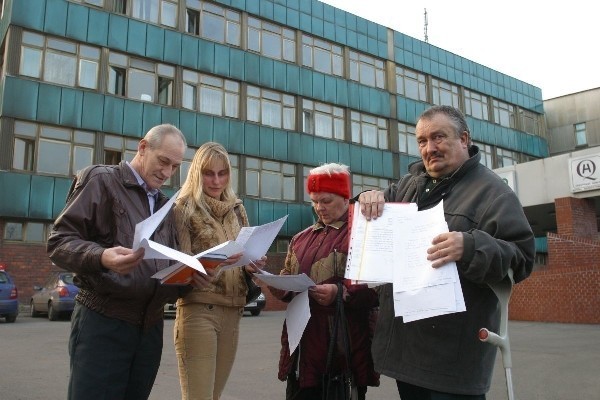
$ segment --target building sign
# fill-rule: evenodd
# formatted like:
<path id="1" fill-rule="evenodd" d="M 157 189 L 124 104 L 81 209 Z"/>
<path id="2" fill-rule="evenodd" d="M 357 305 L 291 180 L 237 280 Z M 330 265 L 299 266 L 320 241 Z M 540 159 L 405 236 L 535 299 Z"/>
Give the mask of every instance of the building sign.
<path id="1" fill-rule="evenodd" d="M 570 184 L 572 193 L 600 189 L 600 155 L 589 155 L 586 156 L 569 159 Z"/>
<path id="2" fill-rule="evenodd" d="M 509 171 L 500 172 L 494 171 L 517 195 L 517 189 L 516 184 L 515 173 L 514 169 Z"/>

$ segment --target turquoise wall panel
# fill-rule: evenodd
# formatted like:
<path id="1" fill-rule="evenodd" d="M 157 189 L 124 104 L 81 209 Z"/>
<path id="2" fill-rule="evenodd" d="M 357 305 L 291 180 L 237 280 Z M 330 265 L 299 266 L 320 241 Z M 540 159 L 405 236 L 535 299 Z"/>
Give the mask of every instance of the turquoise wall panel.
<path id="1" fill-rule="evenodd" d="M 114 14 L 110 14 L 109 19 L 108 38 L 107 45 L 111 48 L 117 50 L 126 51 L 127 47 L 128 18 L 122 16 Z"/>
<path id="2" fill-rule="evenodd" d="M 315 167 L 318 163 L 314 154 L 314 137 L 303 133 L 300 137 L 300 146 L 293 150 L 298 151 L 300 148 L 300 162 L 304 164 L 315 165 Z"/>
<path id="3" fill-rule="evenodd" d="M 103 129 L 104 131 L 114 133 L 122 134 L 122 129 L 124 110 L 124 99 L 117 98 L 109 96 L 104 97 Z"/>
<path id="4" fill-rule="evenodd" d="M 283 6 L 279 4 L 274 4 L 273 7 L 273 20 L 281 24 L 286 24 L 287 22 L 287 17 L 286 8 Z"/>
<path id="5" fill-rule="evenodd" d="M 38 107 L 37 120 L 54 124 L 59 124 L 61 95 L 61 87 L 42 84 L 39 88 L 39 96 L 37 97 Z"/>
<path id="6" fill-rule="evenodd" d="M 299 29 L 300 25 L 300 14 L 297 10 L 289 9 L 288 7 L 287 11 L 286 20 L 287 25 L 288 25 L 293 28 Z"/>
<path id="7" fill-rule="evenodd" d="M 272 78 L 273 88 L 280 91 L 285 92 L 287 89 L 287 69 L 285 63 L 275 61 L 273 64 Z"/>
<path id="8" fill-rule="evenodd" d="M 203 40 L 198 40 L 198 69 L 207 72 L 212 72 L 214 67 L 215 57 L 215 43 Z"/>
<path id="9" fill-rule="evenodd" d="M 257 225 L 260 225 L 268 223 L 273 221 L 273 203 L 269 201 L 261 200 L 259 202 L 259 209 L 258 220 Z"/>
<path id="10" fill-rule="evenodd" d="M 247 82 L 255 84 L 259 84 L 260 70 L 260 58 L 258 55 L 250 53 L 245 53 L 245 74 Z"/>
<path id="11" fill-rule="evenodd" d="M 240 154 L 244 154 L 244 143 L 245 127 L 245 123 L 240 121 L 232 120 L 230 123 L 230 128 L 229 132 L 228 143 L 226 143 L 226 147 L 228 151 L 233 153 Z"/>
<path id="12" fill-rule="evenodd" d="M 336 24 L 335 29 L 335 41 L 342 44 L 342 45 L 346 45 L 347 43 L 347 31 L 345 27 Z"/>
<path id="13" fill-rule="evenodd" d="M 313 81 L 313 75 L 312 71 L 305 68 L 300 68 L 300 95 L 307 97 L 313 97 L 313 84 L 312 79 Z"/>
<path id="14" fill-rule="evenodd" d="M 295 94 L 300 94 L 300 69 L 297 65 L 285 64 L 286 72 L 286 87 L 288 92 Z"/>
<path id="15" fill-rule="evenodd" d="M 382 152 L 381 163 L 382 163 L 381 167 L 381 171 L 377 172 L 378 171 L 374 172 L 379 175 L 384 176 L 388 178 L 393 178 L 394 176 L 394 172 L 393 168 L 394 164 L 394 154 L 390 152 Z"/>
<path id="16" fill-rule="evenodd" d="M 335 93 L 336 91 L 336 99 L 334 103 L 338 105 L 343 107 L 347 107 L 349 102 L 348 97 L 348 82 L 343 79 L 335 78 L 336 84 Z"/>
<path id="17" fill-rule="evenodd" d="M 76 128 L 80 128 L 82 119 L 83 109 L 82 107 L 83 103 L 83 91 L 67 88 L 62 88 L 62 91 L 60 99 L 60 105 L 59 124 Z"/>
<path id="18" fill-rule="evenodd" d="M 69 178 L 59 178 L 57 176 L 54 180 L 54 191 L 52 195 L 52 219 L 56 218 L 63 209 L 65 205 L 68 192 L 71 185 L 72 180 Z"/>
<path id="19" fill-rule="evenodd" d="M 188 146 L 195 146 L 196 142 L 196 114 L 189 111 L 181 110 L 179 117 L 179 128 L 185 136 Z"/>
<path id="20" fill-rule="evenodd" d="M 288 216 L 279 233 L 278 236 L 287 235 L 287 229 L 290 210 L 289 212 L 289 203 L 273 202 L 273 221 L 279 219 L 283 217 Z"/>
<path id="21" fill-rule="evenodd" d="M 361 85 L 357 85 L 358 89 L 358 97 L 360 105 L 359 110 L 367 112 L 372 113 L 378 108 L 377 99 L 376 93 L 373 92 L 370 87 L 365 86 Z"/>
<path id="22" fill-rule="evenodd" d="M 275 129 L 274 131 L 273 144 L 273 155 L 274 159 L 279 160 L 288 160 L 288 133 L 287 131 Z"/>
<path id="23" fill-rule="evenodd" d="M 300 8 L 299 9 L 300 11 L 305 13 L 310 14 L 312 13 L 312 4 L 313 4 L 312 0 L 308 1 L 304 0 L 298 0 Z"/>
<path id="24" fill-rule="evenodd" d="M 302 211 L 301 215 L 302 221 L 301 225 L 298 229 L 298 231 L 300 231 L 305 228 L 309 226 L 311 226 L 316 222 L 317 218 L 314 212 L 313 208 L 307 205 L 302 205 Z"/>
<path id="25" fill-rule="evenodd" d="M 180 111 L 177 109 L 170 107 L 162 107 L 161 110 L 161 120 L 160 118 L 161 123 L 168 123 L 178 127 L 180 126 L 180 118 L 179 120 Z"/>
<path id="26" fill-rule="evenodd" d="M 230 120 L 225 118 L 215 117 L 214 120 L 212 136 L 211 140 L 216 141 L 225 146 L 228 142 L 230 124 Z"/>
<path id="27" fill-rule="evenodd" d="M 66 36 L 82 42 L 85 42 L 87 39 L 88 23 L 89 12 L 90 8 L 75 4 L 71 3 L 68 3 L 67 21 L 66 30 Z"/>
<path id="28" fill-rule="evenodd" d="M 371 165 L 372 171 L 372 175 L 377 176 L 384 176 L 383 169 L 384 169 L 383 160 L 383 156 L 384 152 L 380 150 L 373 150 L 372 153 L 372 161 Z"/>
<path id="29" fill-rule="evenodd" d="M 314 35 L 319 37 L 323 37 L 324 33 L 324 23 L 322 19 L 313 16 L 312 18 L 311 16 L 311 30 L 310 32 Z"/>
<path id="30" fill-rule="evenodd" d="M 146 28 L 147 24 L 143 22 L 131 19 L 128 25 L 128 32 L 127 49 L 128 53 L 135 54 L 141 56 L 146 56 Z"/>
<path id="31" fill-rule="evenodd" d="M 274 19 L 274 10 L 273 3 L 270 1 L 260 1 L 259 12 L 261 16 L 270 20 Z"/>
<path id="32" fill-rule="evenodd" d="M 354 82 L 347 82 L 348 92 L 348 105 L 349 107 L 354 109 L 359 110 L 361 109 L 360 103 L 361 101 L 360 96 L 361 94 L 360 89 L 360 85 Z"/>
<path id="33" fill-rule="evenodd" d="M 335 17 L 334 21 L 336 25 L 345 28 L 346 26 L 346 11 L 343 10 L 338 8 L 334 8 L 334 11 Z"/>
<path id="34" fill-rule="evenodd" d="M 45 32 L 60 36 L 65 36 L 66 31 L 68 8 L 68 3 L 63 0 L 46 0 L 46 6 L 44 24 L 44 30 Z"/>
<path id="35" fill-rule="evenodd" d="M 332 140 L 327 140 L 326 143 L 326 154 L 325 159 L 326 157 L 327 163 L 335 162 L 339 163 L 338 143 L 340 142 Z"/>
<path id="36" fill-rule="evenodd" d="M 30 181 L 31 175 L 6 172 L 4 171 L 0 171 L 0 188 L 11 188 L 11 190 L 0 190 L 0 217 L 27 217 L 28 215 L 30 196 Z"/>
<path id="37" fill-rule="evenodd" d="M 259 125 L 247 123 L 245 127 L 244 144 L 245 153 L 253 156 L 258 157 L 260 153 L 260 129 Z"/>
<path id="38" fill-rule="evenodd" d="M 143 124 L 143 103 L 125 99 L 123 105 L 124 109 L 123 118 L 123 134 L 129 136 L 141 137 L 145 134 Z"/>
<path id="39" fill-rule="evenodd" d="M 259 128 L 260 136 L 259 155 L 261 158 L 274 159 L 274 132 L 273 128 L 264 126 L 260 126 Z"/>
<path id="40" fill-rule="evenodd" d="M 181 50 L 182 35 L 181 33 L 169 30 L 166 30 L 165 33 L 164 56 L 163 60 L 170 63 L 177 64 L 181 64 L 181 56 L 182 48 Z"/>
<path id="41" fill-rule="evenodd" d="M 354 48 L 358 48 L 358 36 L 356 32 L 352 30 L 347 30 L 346 33 L 346 44 L 351 47 Z"/>
<path id="42" fill-rule="evenodd" d="M 338 142 L 338 162 L 348 166 L 350 166 L 351 161 L 350 152 L 350 144 L 346 142 Z"/>
<path id="43" fill-rule="evenodd" d="M 243 80 L 245 79 L 244 56 L 244 52 L 241 50 L 232 48 L 228 51 L 230 52 L 230 57 L 229 76 L 234 79 Z"/>
<path id="44" fill-rule="evenodd" d="M 300 14 L 299 29 L 303 31 L 311 33 L 312 31 L 312 20 L 311 16 L 303 12 L 300 12 Z"/>
<path id="45" fill-rule="evenodd" d="M 317 72 L 312 72 L 312 95 L 315 99 L 323 101 L 325 100 L 325 82 L 324 75 Z"/>
<path id="46" fill-rule="evenodd" d="M 260 57 L 259 78 L 259 85 L 269 88 L 273 88 L 273 65 L 274 61 L 264 57 Z"/>
<path id="47" fill-rule="evenodd" d="M 260 15 L 260 2 L 256 1 L 249 1 L 245 3 L 244 9 L 250 13 L 257 15 Z"/>
<path id="48" fill-rule="evenodd" d="M 38 30 L 43 30 L 45 13 L 46 1 L 44 0 L 32 0 L 26 1 L 12 0 L 12 15 L 11 19 L 14 24 L 17 25 Z"/>
<path id="49" fill-rule="evenodd" d="M 2 115 L 17 118 L 35 120 L 37 116 L 37 101 L 32 100 L 38 98 L 39 88 L 39 84 L 36 82 L 25 80 L 9 76 L 5 76 L 2 106 Z"/>
<path id="50" fill-rule="evenodd" d="M 313 145 L 313 155 L 312 159 L 314 164 L 317 165 L 323 164 L 328 162 L 327 155 L 327 140 L 317 137 L 313 137 L 314 144 Z"/>
<path id="51" fill-rule="evenodd" d="M 182 35 L 182 48 L 181 61 L 183 66 L 193 69 L 198 69 L 199 53 L 198 47 L 199 45 L 199 41 L 197 38 L 187 35 Z"/>
<path id="52" fill-rule="evenodd" d="M 193 142 L 194 145 L 199 147 L 199 146 L 207 141 L 213 140 L 212 139 L 214 127 L 214 117 L 204 114 L 197 114 L 197 122 L 196 124 L 197 128 L 195 134 L 195 138 Z"/>
<path id="53" fill-rule="evenodd" d="M 303 150 L 301 146 L 302 146 L 302 140 L 301 138 L 306 135 L 295 132 L 288 132 L 287 142 L 288 150 L 288 156 L 287 161 L 294 163 L 300 163 L 303 159 L 301 152 Z"/>
<path id="54" fill-rule="evenodd" d="M 147 132 L 153 127 L 162 123 L 161 119 L 162 117 L 162 107 L 152 104 L 144 103 L 143 108 L 142 121 L 143 119 L 143 132 Z"/>
<path id="55" fill-rule="evenodd" d="M 81 126 L 83 129 L 98 130 L 103 130 L 104 103 L 104 96 L 101 94 L 85 91 L 83 93 L 82 116 Z"/>
<path id="56" fill-rule="evenodd" d="M 160 28 L 156 26 L 147 24 L 146 26 L 145 45 L 145 56 L 157 60 L 163 60 L 164 50 L 164 34 L 165 30 Z"/>
<path id="57" fill-rule="evenodd" d="M 336 33 L 335 26 L 332 22 L 325 21 L 323 24 L 323 37 L 328 40 L 331 41 L 335 41 L 336 37 Z"/>
<path id="58" fill-rule="evenodd" d="M 52 212 L 54 185 L 54 178 L 45 176 L 33 175 L 31 177 L 31 185 L 28 218 L 50 219 L 52 216 Z"/>
<path id="59" fill-rule="evenodd" d="M 259 211 L 259 201 L 255 199 L 249 198 L 243 198 L 243 202 L 249 221 L 250 226 L 256 226 L 257 224 Z"/>
<path id="60" fill-rule="evenodd" d="M 367 148 L 363 148 L 362 152 L 361 169 L 362 174 L 370 175 L 374 175 L 373 170 L 373 155 L 375 151 L 374 149 Z"/>
<path id="61" fill-rule="evenodd" d="M 288 204 L 288 210 L 287 208 L 288 217 L 285 224 L 280 233 L 283 236 L 292 236 L 296 233 L 302 230 L 302 212 L 303 212 L 301 204 Z"/>
<path id="62" fill-rule="evenodd" d="M 214 72 L 222 76 L 229 76 L 230 65 L 231 61 L 229 55 L 230 57 L 229 47 L 216 43 L 215 44 L 215 53 L 214 68 Z"/>
<path id="63" fill-rule="evenodd" d="M 349 166 L 351 171 L 358 173 L 363 173 L 362 168 L 362 148 L 356 145 L 350 145 L 350 162 Z"/>
<path id="64" fill-rule="evenodd" d="M 108 41 L 109 21 L 109 14 L 105 12 L 100 11 L 93 9 L 89 9 L 89 21 L 94 22 L 88 24 L 87 37 L 87 41 L 91 44 L 95 44 L 101 46 L 107 46 Z"/>
<path id="65" fill-rule="evenodd" d="M 299 10 L 300 10 L 300 0 L 287 0 L 286 3 L 288 9 Z M 282 1 L 281 1 L 282 3 L 284 2 Z M 303 2 L 305 2 L 304 0 Z"/>

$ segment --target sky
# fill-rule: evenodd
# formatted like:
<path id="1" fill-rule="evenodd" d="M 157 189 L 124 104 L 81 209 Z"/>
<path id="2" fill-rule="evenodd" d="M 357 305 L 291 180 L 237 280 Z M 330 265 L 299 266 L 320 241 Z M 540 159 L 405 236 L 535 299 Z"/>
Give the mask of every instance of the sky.
<path id="1" fill-rule="evenodd" d="M 542 96 L 544 100 L 581 91 L 600 87 L 600 51 L 597 46 L 600 35 L 600 4 L 592 0 L 549 1 L 515 0 L 491 1 L 477 0 L 320 0 L 326 3 L 420 40 L 424 40 L 424 11 L 427 10 L 427 24 L 428 43 L 538 87 L 542 90 Z"/>

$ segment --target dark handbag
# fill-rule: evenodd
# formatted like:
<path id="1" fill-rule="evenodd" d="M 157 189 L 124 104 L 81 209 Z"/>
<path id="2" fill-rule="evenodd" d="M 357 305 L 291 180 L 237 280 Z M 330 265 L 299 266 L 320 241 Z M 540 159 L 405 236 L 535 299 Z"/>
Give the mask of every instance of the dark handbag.
<path id="1" fill-rule="evenodd" d="M 322 396 L 322 400 L 353 400 L 357 399 L 357 394 L 350 367 L 351 363 L 351 355 L 349 347 L 349 343 L 347 323 L 344 311 L 343 297 L 343 288 L 341 283 L 338 283 L 338 292 L 336 298 L 336 308 L 333 325 L 332 334 L 329 343 L 326 368 L 326 371 L 322 379 L 322 385 L 323 389 Z M 337 343 L 338 331 L 339 329 L 345 354 L 346 366 L 344 370 L 334 373 L 332 370 L 333 357 Z"/>
<path id="2" fill-rule="evenodd" d="M 244 268 L 244 272 L 243 270 L 245 280 L 248 290 L 246 296 L 246 304 L 247 304 L 254 301 L 259 297 L 262 292 L 261 287 L 257 285 L 256 284 L 253 280 L 252 278 L 252 274 L 247 273 Z"/>

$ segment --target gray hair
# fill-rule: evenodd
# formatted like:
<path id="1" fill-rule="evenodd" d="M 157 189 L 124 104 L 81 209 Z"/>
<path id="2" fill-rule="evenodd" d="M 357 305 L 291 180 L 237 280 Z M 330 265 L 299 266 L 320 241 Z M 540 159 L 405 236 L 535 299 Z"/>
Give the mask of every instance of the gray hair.
<path id="1" fill-rule="evenodd" d="M 182 140 L 185 147 L 187 147 L 187 143 L 186 139 L 184 135 L 178 128 L 171 124 L 163 124 L 152 127 L 145 135 L 144 138 L 151 148 L 157 148 L 161 146 L 162 140 L 165 136 L 172 135 L 176 135 Z"/>
<path id="2" fill-rule="evenodd" d="M 312 169 L 309 172 L 310 175 L 316 175 L 325 174 L 330 175 L 340 173 L 344 173 L 349 174 L 349 168 L 347 165 L 335 163 L 328 163 Z"/>
<path id="3" fill-rule="evenodd" d="M 444 105 L 438 105 L 430 108 L 425 111 L 420 115 L 419 120 L 429 120 L 433 118 L 436 114 L 442 114 L 448 117 L 453 123 L 457 137 L 460 137 L 463 132 L 467 132 L 470 140 L 470 130 L 467 124 L 466 119 L 463 113 L 458 109 L 450 106 Z"/>

